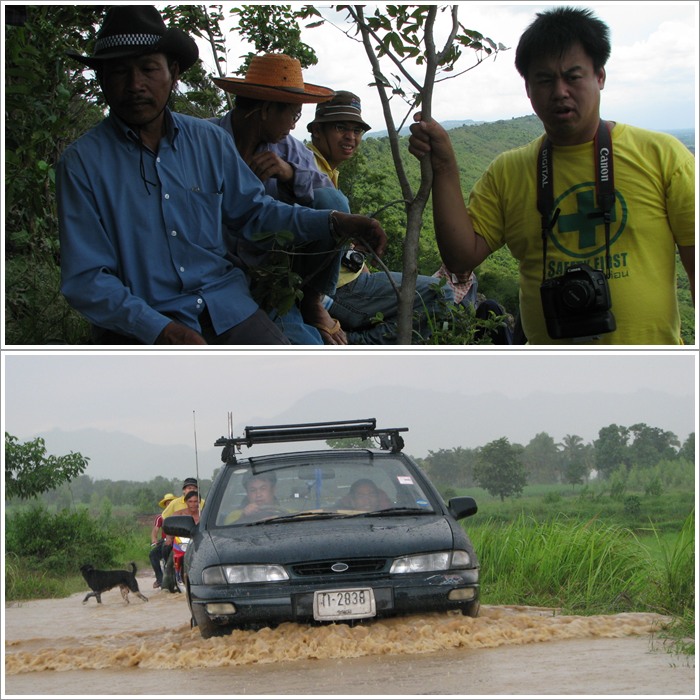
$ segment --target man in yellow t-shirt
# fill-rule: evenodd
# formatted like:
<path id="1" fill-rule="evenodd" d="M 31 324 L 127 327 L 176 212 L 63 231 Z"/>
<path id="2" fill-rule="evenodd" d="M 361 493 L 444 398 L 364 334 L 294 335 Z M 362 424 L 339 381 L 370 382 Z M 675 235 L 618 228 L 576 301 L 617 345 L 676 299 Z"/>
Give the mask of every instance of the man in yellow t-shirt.
<path id="1" fill-rule="evenodd" d="M 183 483 L 182 490 L 182 496 L 180 496 L 171 501 L 165 508 L 162 514 L 162 518 L 164 519 L 174 514 L 178 510 L 186 508 L 185 496 L 190 492 L 198 490 L 198 483 L 196 478 L 186 478 Z M 205 503 L 204 499 L 200 499 L 200 510 L 202 509 Z"/>
<path id="2" fill-rule="evenodd" d="M 600 99 L 606 77 L 605 66 L 610 54 L 609 28 L 588 9 L 565 7 L 541 11 L 521 37 L 514 62 L 525 82 L 526 92 L 547 133 L 525 147 L 509 151 L 496 158 L 473 188 L 467 205 L 462 194 L 455 155 L 447 133 L 433 119 L 423 123 L 418 112 L 409 142 L 409 151 L 418 158 L 430 156 L 434 175 L 432 194 L 436 236 L 446 264 L 454 273 L 475 268 L 499 247 L 507 246 L 519 263 L 521 316 L 524 334 L 530 344 L 572 344 L 677 345 L 682 343 L 676 289 L 676 250 L 688 276 L 693 300 L 695 271 L 695 158 L 675 137 L 600 119 Z M 552 338 L 545 320 L 540 284 L 558 284 L 583 263 L 606 276 L 616 328 L 582 337 Z M 607 233 L 596 178 L 606 178 L 611 161 L 615 196 Z M 538 190 L 544 191 L 551 180 L 552 206 L 545 218 L 538 210 Z M 582 324 L 571 302 L 558 297 L 567 323 Z M 600 147 L 597 137 L 603 128 L 611 134 L 612 156 Z"/>

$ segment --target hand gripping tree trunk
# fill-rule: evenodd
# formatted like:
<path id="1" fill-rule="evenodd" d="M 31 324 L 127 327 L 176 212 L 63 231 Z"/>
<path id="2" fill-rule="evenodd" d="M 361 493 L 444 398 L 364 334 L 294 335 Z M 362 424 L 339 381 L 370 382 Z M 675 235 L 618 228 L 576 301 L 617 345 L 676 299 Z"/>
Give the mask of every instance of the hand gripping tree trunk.
<path id="1" fill-rule="evenodd" d="M 458 21 L 458 7 L 387 5 L 376 11 L 372 17 L 365 17 L 364 6 L 352 6 L 338 5 L 335 9 L 347 11 L 360 36 L 371 65 L 374 80 L 381 102 L 394 164 L 405 207 L 407 224 L 403 247 L 403 276 L 399 295 L 397 341 L 400 345 L 411 345 L 413 330 L 413 311 L 418 265 L 419 242 L 424 211 L 428 201 L 432 184 L 432 169 L 427 159 L 422 160 L 420 184 L 414 193 L 403 165 L 399 145 L 399 133 L 414 109 L 420 107 L 423 119 L 430 119 L 433 92 L 439 70 L 452 71 L 461 54 L 461 47 L 473 49 L 477 56 L 476 63 L 462 72 L 470 70 L 487 58 L 506 48 L 474 31 L 465 29 Z M 448 35 L 441 50 L 436 49 L 434 37 L 438 15 L 449 8 L 450 23 Z M 397 96 L 404 100 L 409 108 L 397 128 L 392 114 L 390 100 Z M 394 85 L 387 79 L 380 65 L 380 58 L 387 58 L 400 75 L 393 75 Z M 407 70 L 406 61 L 412 58 L 424 71 L 422 83 Z M 410 96 L 401 87 L 402 77 L 410 86 Z M 451 73 L 449 77 L 456 77 L 458 73 Z"/>

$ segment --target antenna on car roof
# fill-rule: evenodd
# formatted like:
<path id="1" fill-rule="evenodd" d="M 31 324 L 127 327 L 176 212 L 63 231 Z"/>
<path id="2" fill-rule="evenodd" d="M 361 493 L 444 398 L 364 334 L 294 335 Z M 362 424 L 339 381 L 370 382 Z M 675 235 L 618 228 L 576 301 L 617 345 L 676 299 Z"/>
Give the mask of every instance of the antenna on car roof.
<path id="1" fill-rule="evenodd" d="M 239 453 L 240 450 L 233 436 L 233 421 L 232 412 L 228 412 L 228 438 L 222 437 L 215 441 L 215 446 L 223 446 L 221 457 L 221 461 L 224 463 L 237 463 L 236 455 L 237 449 Z"/>
<path id="2" fill-rule="evenodd" d="M 198 450 L 197 445 L 196 422 L 196 413 L 193 409 L 193 422 L 194 438 L 195 458 L 197 489 L 199 493 L 198 504 L 198 511 L 199 509 L 199 504 L 201 501 L 201 495 L 199 475 L 198 466 Z"/>

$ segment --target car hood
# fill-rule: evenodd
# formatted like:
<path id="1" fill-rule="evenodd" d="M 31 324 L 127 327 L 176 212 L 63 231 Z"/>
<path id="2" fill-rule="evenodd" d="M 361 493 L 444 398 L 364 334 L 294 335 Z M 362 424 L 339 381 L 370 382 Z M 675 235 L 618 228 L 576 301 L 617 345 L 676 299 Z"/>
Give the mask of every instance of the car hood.
<path id="1" fill-rule="evenodd" d="M 455 545 L 455 535 L 449 521 L 443 515 L 423 515 L 416 517 L 400 517 L 362 518 L 275 523 L 215 530 L 210 532 L 211 542 L 219 557 L 219 563 L 285 563 L 332 558 L 367 557 L 394 557 L 406 554 L 452 549 Z"/>

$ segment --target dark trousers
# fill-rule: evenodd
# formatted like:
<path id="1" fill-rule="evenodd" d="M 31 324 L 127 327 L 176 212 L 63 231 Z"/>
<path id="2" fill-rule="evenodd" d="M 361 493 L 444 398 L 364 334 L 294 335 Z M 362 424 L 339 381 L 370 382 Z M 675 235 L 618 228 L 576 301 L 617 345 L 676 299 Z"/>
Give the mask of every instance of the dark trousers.
<path id="1" fill-rule="evenodd" d="M 162 582 L 163 575 L 161 562 L 163 555 L 163 540 L 161 539 L 155 546 L 151 548 L 149 556 L 150 562 L 155 574 L 156 582 L 160 585 Z"/>
<path id="2" fill-rule="evenodd" d="M 208 344 L 217 345 L 287 345 L 292 344 L 268 316 L 265 312 L 259 309 L 247 319 L 219 335 L 215 333 L 207 310 L 205 309 L 200 316 L 201 334 Z M 93 326 L 92 331 L 92 344 L 101 345 L 144 345 L 140 340 L 111 331 Z"/>

